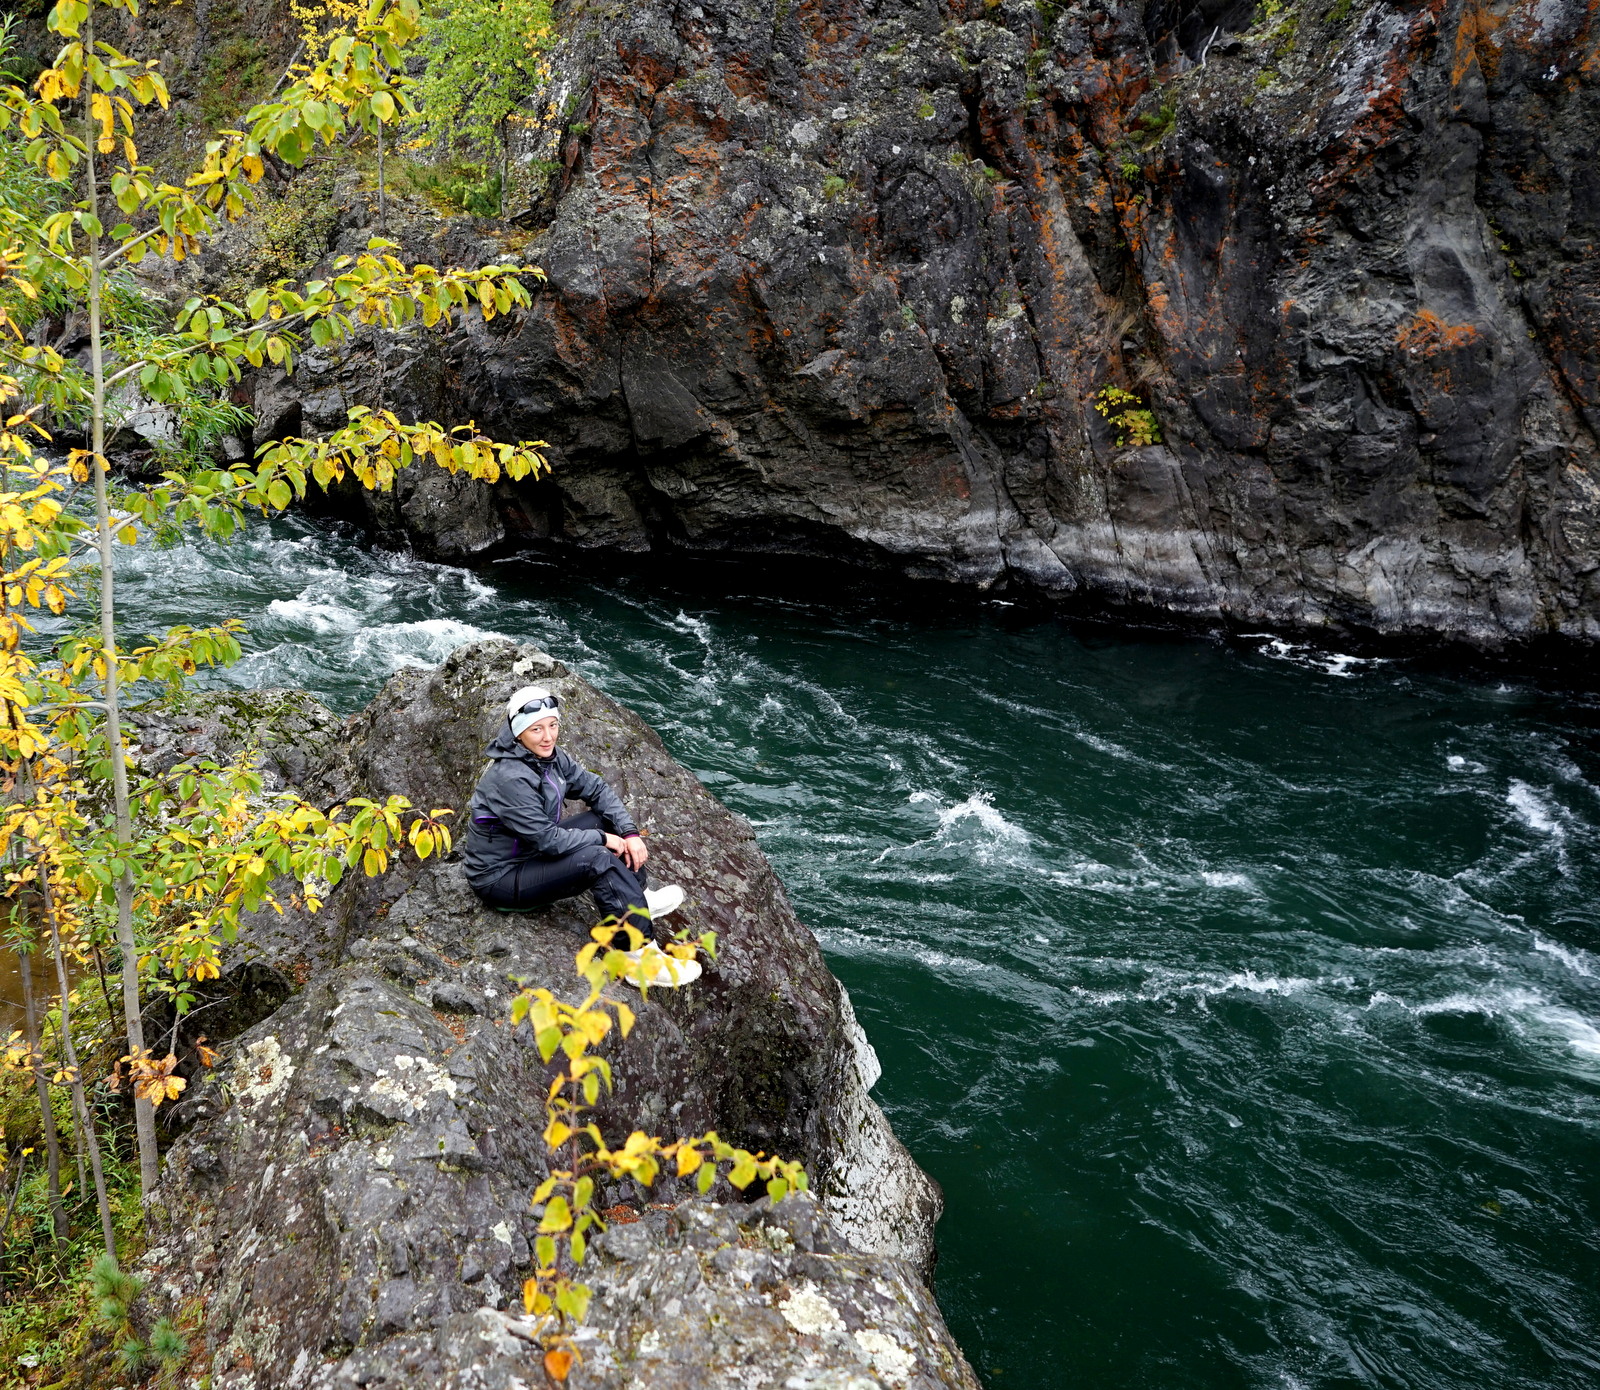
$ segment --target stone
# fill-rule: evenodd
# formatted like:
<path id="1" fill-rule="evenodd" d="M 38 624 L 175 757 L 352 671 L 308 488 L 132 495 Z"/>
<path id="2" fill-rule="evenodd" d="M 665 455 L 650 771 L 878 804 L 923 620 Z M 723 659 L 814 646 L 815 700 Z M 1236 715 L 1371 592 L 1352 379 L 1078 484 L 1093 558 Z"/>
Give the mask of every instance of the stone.
<path id="1" fill-rule="evenodd" d="M 205 1291 L 204 1359 L 215 1390 L 345 1383 L 506 1385 L 529 1376 L 529 1329 L 519 1310 L 535 1222 L 528 1199 L 550 1164 L 541 1138 L 548 1071 L 508 1010 L 521 981 L 573 992 L 573 957 L 595 915 L 587 899 L 510 917 L 482 909 L 452 856 L 404 862 L 379 879 L 346 878 L 315 916 L 293 906 L 253 917 L 226 958 L 227 972 L 266 971 L 299 987 L 227 1045 L 215 1070 L 197 1074 L 175 1114 L 150 1247 L 139 1268 L 164 1312 Z M 627 996 L 639 1019 L 627 1041 L 606 1043 L 617 1086 L 594 1113 L 612 1143 L 636 1127 L 674 1137 L 713 1128 L 733 1142 L 803 1160 L 815 1195 L 750 1203 L 721 1181 L 705 1201 L 665 1176 L 646 1194 L 629 1184 L 601 1194 L 601 1206 L 647 1201 L 672 1207 L 612 1227 L 592 1276 L 597 1302 L 581 1338 L 584 1385 L 622 1385 L 622 1366 L 642 1385 L 755 1385 L 753 1366 L 904 1385 L 975 1386 L 926 1289 L 940 1194 L 901 1146 L 868 1092 L 879 1069 L 845 995 L 742 820 L 715 801 L 637 717 L 536 649 L 497 639 L 460 649 L 435 670 L 405 669 L 330 738 L 323 718 L 292 700 L 318 751 L 293 784 L 324 806 L 358 795 L 404 795 L 423 808 L 463 807 L 509 690 L 538 678 L 563 698 L 565 746 L 615 786 L 649 834 L 652 873 L 687 890 L 676 924 L 718 933 L 718 956 L 691 990 Z M 156 707 L 142 711 L 141 738 L 161 751 L 239 736 L 202 711 L 209 696 L 183 703 L 165 730 Z M 817 1287 L 849 1332 L 797 1333 L 778 1308 L 784 1289 Z"/>

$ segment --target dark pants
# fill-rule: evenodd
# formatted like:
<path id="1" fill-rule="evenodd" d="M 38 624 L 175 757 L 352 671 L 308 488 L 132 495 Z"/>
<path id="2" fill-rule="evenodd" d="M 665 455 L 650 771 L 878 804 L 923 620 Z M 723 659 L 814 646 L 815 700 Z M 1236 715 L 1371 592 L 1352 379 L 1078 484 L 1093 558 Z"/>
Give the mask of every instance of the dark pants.
<path id="1" fill-rule="evenodd" d="M 624 861 L 602 845 L 587 846 L 553 858 L 534 858 L 515 863 L 490 885 L 476 891 L 490 907 L 519 909 L 547 905 L 589 889 L 602 916 L 614 916 L 639 929 L 647 941 L 654 938 L 651 924 L 644 912 L 630 913 L 630 908 L 645 908 L 646 871 L 633 872 Z M 562 821 L 564 828 L 610 830 L 600 816 L 591 810 Z"/>

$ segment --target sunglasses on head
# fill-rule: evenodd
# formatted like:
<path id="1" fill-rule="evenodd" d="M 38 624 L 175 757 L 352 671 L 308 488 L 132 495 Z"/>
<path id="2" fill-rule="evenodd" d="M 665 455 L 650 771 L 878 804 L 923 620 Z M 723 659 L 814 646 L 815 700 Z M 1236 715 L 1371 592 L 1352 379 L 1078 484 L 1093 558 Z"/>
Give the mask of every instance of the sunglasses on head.
<path id="1" fill-rule="evenodd" d="M 556 697 L 548 696 L 532 701 L 522 706 L 516 713 L 521 714 L 530 714 L 544 709 L 559 710 L 559 701 Z"/>

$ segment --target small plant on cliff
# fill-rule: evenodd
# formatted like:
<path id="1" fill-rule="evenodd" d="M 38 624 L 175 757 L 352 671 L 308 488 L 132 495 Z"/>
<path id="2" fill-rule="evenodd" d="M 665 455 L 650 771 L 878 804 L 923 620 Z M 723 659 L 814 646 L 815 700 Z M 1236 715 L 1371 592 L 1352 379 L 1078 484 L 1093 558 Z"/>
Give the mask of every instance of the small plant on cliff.
<path id="1" fill-rule="evenodd" d="M 594 1208 L 597 1176 L 651 1187 L 665 1164 L 671 1163 L 679 1179 L 693 1177 L 701 1194 L 708 1193 L 725 1164 L 729 1183 L 742 1190 L 761 1180 L 773 1202 L 809 1185 L 801 1164 L 735 1147 L 713 1133 L 667 1142 L 634 1130 L 619 1148 L 610 1148 L 588 1113 L 613 1082 L 610 1063 L 594 1051 L 615 1029 L 625 1039 L 635 1022 L 630 1007 L 603 994 L 607 984 L 631 975 L 647 991 L 648 968 L 631 960 L 616 944 L 620 938 L 632 949 L 641 945 L 640 933 L 609 918 L 591 930 L 592 940 L 576 953 L 576 970 L 589 989 L 578 1004 L 566 1004 L 545 988 L 524 989 L 512 1003 L 512 1023 L 528 1022 L 543 1061 L 562 1057 L 548 1088 L 544 1142 L 558 1164 L 532 1195 L 541 1218 L 535 1242 L 535 1272 L 523 1285 L 525 1311 L 539 1320 L 545 1345 L 544 1370 L 555 1381 L 565 1381 L 577 1359 L 570 1330 L 585 1319 L 592 1293 L 572 1275 L 585 1261 L 591 1233 L 605 1230 L 604 1217 Z M 676 939 L 664 948 L 671 961 L 691 961 L 699 949 L 714 957 L 715 933 L 692 940 Z"/>
<path id="2" fill-rule="evenodd" d="M 143 1282 L 121 1270 L 111 1255 L 102 1255 L 93 1262 L 90 1273 L 90 1293 L 94 1303 L 95 1321 L 113 1338 L 119 1369 L 139 1380 L 152 1368 L 160 1368 L 163 1382 L 170 1382 L 174 1373 L 190 1353 L 188 1341 L 168 1317 L 160 1319 L 151 1330 L 148 1338 L 140 1338 L 133 1322 L 132 1308 L 143 1289 Z"/>
<path id="3" fill-rule="evenodd" d="M 195 529 L 226 538 L 253 512 L 278 513 L 309 487 L 353 476 L 365 487 L 385 490 L 409 463 L 432 464 L 485 481 L 531 475 L 546 466 L 539 444 L 490 441 L 470 424 L 453 428 L 357 406 L 329 438 L 277 440 L 251 465 L 173 470 L 148 485 L 118 486 L 106 459 L 107 430 L 138 393 L 176 406 L 232 388 L 246 367 L 293 367 L 305 341 L 329 349 L 357 331 L 435 325 L 472 310 L 487 320 L 531 303 L 514 267 L 465 269 L 403 264 L 381 238 L 304 286 L 276 280 L 243 298 L 192 297 L 167 326 L 108 315 L 122 271 L 152 255 L 179 261 L 200 251 L 219 222 L 246 214 L 269 153 L 295 167 L 348 131 L 392 118 L 391 88 L 420 22 L 418 0 L 370 0 L 346 29 L 334 33 L 291 85 L 206 146 L 204 165 L 180 185 L 162 182 L 138 159 L 137 110 L 168 101 L 159 70 L 95 40 L 95 16 L 106 7 L 137 14 L 137 0 L 59 0 L 47 20 L 63 47 L 30 90 L 0 85 L 0 141 L 18 151 L 53 196 L 0 202 L 0 856 L 6 909 L 33 950 L 51 958 L 60 992 L 62 1067 L 48 1084 L 72 1090 L 75 1123 L 94 1172 L 107 1254 L 115 1260 L 116 1241 L 69 1011 L 68 959 L 86 962 L 111 945 L 121 972 L 128 1080 L 132 1083 L 142 1189 L 148 1198 L 159 1173 L 153 1108 L 184 1089 L 171 1042 L 163 1058 L 146 1044 L 144 1014 L 150 993 L 164 994 L 181 1016 L 198 983 L 215 978 L 242 911 L 274 904 L 272 882 L 287 876 L 312 910 L 347 869 L 378 875 L 406 844 L 422 858 L 450 842 L 439 813 L 416 816 L 401 798 L 324 810 L 285 796 L 266 801 L 247 757 L 227 767 L 196 761 L 157 775 L 131 760 L 122 729 L 128 691 L 176 687 L 199 669 L 237 658 L 239 624 L 176 629 L 131 648 L 117 634 L 114 546 Z M 41 301 L 66 303 L 87 323 L 88 368 L 79 368 L 23 330 Z M 43 455 L 51 416 L 84 419 L 88 446 Z M 42 614 L 57 626 L 48 648 L 34 627 Z M 30 1034 L 29 1067 L 43 1067 Z"/>
<path id="4" fill-rule="evenodd" d="M 1176 98 L 1170 95 L 1156 111 L 1145 113 L 1135 118 L 1133 125 L 1138 132 L 1142 149 L 1148 150 L 1157 145 L 1176 128 L 1177 120 Z"/>
<path id="5" fill-rule="evenodd" d="M 1152 411 L 1142 404 L 1138 396 L 1120 387 L 1109 385 L 1102 388 L 1094 398 L 1094 409 L 1116 430 L 1116 447 L 1139 447 L 1161 443 L 1162 438 L 1158 424 Z"/>

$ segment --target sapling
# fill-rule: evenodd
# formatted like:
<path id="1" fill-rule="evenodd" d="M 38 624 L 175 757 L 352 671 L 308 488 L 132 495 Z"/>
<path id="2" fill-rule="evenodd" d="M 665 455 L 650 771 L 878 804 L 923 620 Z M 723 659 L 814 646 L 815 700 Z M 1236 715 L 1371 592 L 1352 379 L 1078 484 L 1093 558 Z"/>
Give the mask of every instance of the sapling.
<path id="1" fill-rule="evenodd" d="M 569 1328 L 584 1321 L 593 1292 L 565 1271 L 584 1264 L 591 1232 L 603 1232 L 606 1223 L 594 1206 L 598 1178 L 631 1179 L 643 1188 L 654 1184 L 664 1163 L 672 1161 L 679 1179 L 693 1176 L 702 1195 L 712 1188 L 724 1163 L 729 1183 L 742 1190 L 759 1178 L 774 1202 L 809 1185 L 802 1164 L 732 1146 L 714 1133 L 667 1142 L 635 1130 L 618 1149 L 609 1148 L 588 1113 L 612 1083 L 611 1064 L 593 1051 L 615 1029 L 625 1039 L 636 1017 L 626 1004 L 603 995 L 607 983 L 629 977 L 646 995 L 655 966 L 630 957 L 614 943 L 620 938 L 633 950 L 643 944 L 640 932 L 610 917 L 591 930 L 592 940 L 576 954 L 575 968 L 589 990 L 578 1004 L 566 1004 L 545 988 L 524 989 L 512 1003 L 512 1024 L 528 1022 L 543 1061 L 550 1062 L 559 1051 L 564 1059 L 548 1089 L 544 1141 L 557 1167 L 532 1194 L 540 1220 L 535 1242 L 535 1270 L 524 1286 L 524 1309 L 538 1321 L 545 1347 L 543 1366 L 550 1380 L 565 1381 L 578 1358 Z M 711 931 L 693 940 L 680 937 L 664 945 L 669 964 L 691 962 L 699 950 L 714 958 L 717 934 Z"/>
<path id="2" fill-rule="evenodd" d="M 84 1101 L 61 960 L 63 935 L 88 945 L 110 910 L 118 947 L 143 1196 L 148 1203 L 159 1175 L 153 1110 L 183 1089 L 175 1055 L 151 1056 L 141 1026 L 147 986 L 165 990 L 181 1015 L 197 982 L 216 977 L 241 912 L 272 904 L 272 883 L 290 877 L 315 911 L 315 883 L 337 883 L 346 867 L 380 874 L 403 844 L 422 856 L 450 842 L 437 814 L 404 819 L 409 803 L 356 800 L 329 813 L 288 797 L 261 806 L 259 778 L 241 766 L 184 768 L 170 778 L 130 768 L 123 740 L 123 693 L 148 683 L 177 685 L 198 669 L 238 658 L 240 624 L 177 629 L 132 651 L 117 644 L 114 547 L 195 527 L 225 539 L 250 511 L 282 512 L 314 482 L 325 486 L 352 474 L 366 487 L 385 490 L 408 464 L 434 465 L 487 482 L 529 476 L 548 466 L 538 444 L 491 441 L 469 423 L 452 427 L 360 407 L 326 440 L 276 440 L 255 464 L 170 471 L 152 484 L 114 488 L 104 450 L 117 402 L 133 390 L 175 407 L 234 389 L 246 367 L 293 366 L 305 340 L 327 349 L 359 330 L 442 324 L 472 308 L 486 320 L 532 303 L 515 267 L 405 266 L 381 238 L 302 287 L 282 281 L 252 291 L 243 306 L 212 296 L 188 300 L 168 330 L 122 331 L 107 309 L 126 270 L 152 254 L 180 261 L 198 252 L 220 222 L 247 215 L 269 152 L 295 168 L 346 131 L 396 119 L 407 45 L 420 29 L 418 0 L 381 0 L 355 7 L 292 82 L 206 146 L 204 166 L 181 183 L 160 182 L 135 145 L 137 109 L 169 100 L 159 70 L 95 41 L 95 16 L 102 7 L 137 13 L 136 0 L 58 0 L 47 20 L 64 45 L 31 91 L 0 84 L 0 136 L 19 142 L 42 179 L 81 196 L 59 211 L 0 198 L 0 517 L 0 783 L 32 775 L 32 794 L 0 804 L 0 857 L 18 841 L 29 851 L 7 878 L 6 894 L 43 892 L 63 995 L 65 1068 L 102 1209 L 108 1252 L 115 1248 L 92 1121 Z M 64 300 L 82 309 L 89 329 L 87 373 L 24 332 L 29 304 Z M 48 661 L 23 644 L 31 608 L 64 613 L 77 583 L 97 594 L 97 624 L 63 638 Z M 88 418 L 88 447 L 39 458 L 39 408 Z M 93 488 L 92 527 L 67 502 L 87 483 Z M 113 203 L 126 220 L 108 228 Z"/>

